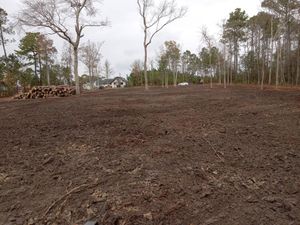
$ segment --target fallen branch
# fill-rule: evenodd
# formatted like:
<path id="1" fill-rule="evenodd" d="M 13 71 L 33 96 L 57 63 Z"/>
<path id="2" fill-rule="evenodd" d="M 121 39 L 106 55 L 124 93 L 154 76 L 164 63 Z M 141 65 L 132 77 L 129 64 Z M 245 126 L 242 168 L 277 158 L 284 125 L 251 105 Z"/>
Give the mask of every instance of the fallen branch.
<path id="1" fill-rule="evenodd" d="M 55 201 L 48 207 L 43 216 L 42 219 L 44 219 L 51 210 L 58 204 L 65 199 L 66 199 L 71 195 L 75 193 L 77 193 L 84 190 L 86 188 L 91 188 L 96 186 L 99 185 L 100 182 L 97 182 L 93 184 L 83 184 L 72 189 Z"/>
<path id="2" fill-rule="evenodd" d="M 224 162 L 225 161 L 224 158 L 221 157 L 220 154 L 214 147 L 209 140 L 208 140 L 204 137 L 201 138 L 210 146 L 210 147 L 214 152 L 217 157 L 222 161 Z"/>
<path id="3" fill-rule="evenodd" d="M 234 150 L 236 150 L 240 157 L 243 158 L 244 158 L 244 156 L 240 151 L 238 147 L 235 147 Z"/>

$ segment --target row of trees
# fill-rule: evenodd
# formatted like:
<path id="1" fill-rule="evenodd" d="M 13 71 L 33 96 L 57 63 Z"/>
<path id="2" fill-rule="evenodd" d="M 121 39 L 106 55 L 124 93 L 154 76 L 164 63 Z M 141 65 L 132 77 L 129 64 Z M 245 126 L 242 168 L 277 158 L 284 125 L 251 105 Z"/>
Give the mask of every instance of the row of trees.
<path id="1" fill-rule="evenodd" d="M 67 42 L 72 47 L 73 59 L 73 71 L 75 76 L 76 92 L 78 94 L 80 93 L 79 74 L 78 68 L 79 62 L 80 43 L 84 35 L 84 30 L 90 27 L 104 27 L 108 25 L 108 21 L 104 20 L 100 21 L 94 19 L 97 14 L 97 9 L 96 5 L 98 1 L 92 0 L 37 0 L 33 1 L 29 0 L 23 0 L 23 4 L 24 6 L 19 15 L 18 21 L 24 26 L 41 28 L 50 30 L 59 37 Z"/>
<path id="2" fill-rule="evenodd" d="M 33 33 L 29 32 L 20 40 L 19 47 L 13 54 L 5 55 L 0 58 L 0 80 L 4 80 L 11 93 L 15 92 L 19 85 L 28 90 L 32 85 L 48 85 L 53 84 L 57 85 L 60 84 L 71 83 L 70 68 L 62 65 L 65 63 L 55 64 L 54 57 L 57 51 L 53 45 L 53 41 L 40 33 Z M 5 44 L 3 44 L 3 49 L 5 49 Z"/>
<path id="3" fill-rule="evenodd" d="M 15 92 L 17 87 L 21 85 L 24 89 L 28 89 L 32 86 L 39 85 L 49 85 L 72 84 L 71 68 L 72 62 L 72 57 L 67 48 L 63 53 L 59 64 L 55 62 L 57 50 L 53 45 L 53 41 L 45 36 L 45 35 L 38 32 L 34 33 L 29 31 L 20 41 L 18 49 L 12 54 L 4 56 L 0 58 L 0 80 L 4 80 L 10 90 L 11 93 Z M 82 51 L 82 61 L 85 61 L 88 57 L 85 50 L 86 46 L 83 46 Z M 5 49 L 5 43 L 2 48 Z"/>
<path id="4" fill-rule="evenodd" d="M 257 82 L 263 89 L 264 83 L 279 85 L 299 85 L 300 61 L 300 2 L 297 0 L 264 0 L 262 3 L 262 11 L 256 15 L 249 18 L 244 10 L 238 9 L 231 13 L 229 18 L 223 26 L 223 33 L 221 41 L 224 47 L 223 61 L 224 73 L 227 71 L 227 82 L 231 83 L 235 81 L 241 81 L 249 83 Z"/>
<path id="5" fill-rule="evenodd" d="M 16 86 L 19 85 L 28 90 L 31 86 L 38 85 L 57 85 L 66 84 L 73 85 L 71 72 L 72 62 L 72 52 L 68 47 L 63 50 L 59 65 L 55 61 L 57 50 L 53 45 L 53 41 L 45 36 L 45 34 L 29 32 L 20 40 L 19 49 L 15 50 L 15 54 L 3 55 L 0 59 L 0 80 L 4 80 L 12 93 L 16 90 Z M 97 45 L 94 43 L 89 42 L 82 45 L 80 49 L 80 59 L 86 67 L 88 72 L 88 80 L 81 80 L 85 83 L 90 83 L 92 88 L 96 79 L 99 78 L 100 63 L 101 56 L 100 52 L 101 44 Z M 107 79 L 113 72 L 110 64 L 106 59 L 104 66 L 102 76 L 103 74 Z M 2 46 L 5 50 L 5 45 Z"/>
<path id="6" fill-rule="evenodd" d="M 85 65 L 89 74 L 90 85 L 92 86 L 95 78 L 99 73 L 101 55 L 100 50 L 102 44 L 97 44 L 89 42 L 85 44 L 81 45 L 81 40 L 84 35 L 84 30 L 90 27 L 105 27 L 109 23 L 105 20 L 99 21 L 93 20 L 97 13 L 97 1 L 91 0 L 37 0 L 33 1 L 27 0 L 23 0 L 23 8 L 19 13 L 17 20 L 18 25 L 25 27 L 29 27 L 40 28 L 46 31 L 49 30 L 67 42 L 70 47 L 65 49 L 62 53 L 62 61 L 58 64 L 63 64 L 65 68 L 69 73 L 68 82 L 71 83 L 71 70 L 74 75 L 77 93 L 80 93 L 78 67 L 80 60 Z M 54 57 L 57 50 L 53 45 L 53 41 L 47 38 L 44 34 L 38 33 L 26 33 L 26 36 L 20 41 L 19 49 L 15 51 L 15 54 L 8 56 L 6 50 L 6 45 L 9 40 L 4 37 L 12 33 L 12 27 L 8 23 L 7 14 L 4 9 L 0 9 L 0 41 L 3 49 L 4 55 L 1 60 L 2 70 L 2 74 L 6 74 L 6 79 L 8 79 L 7 75 L 9 60 L 13 58 L 20 60 L 20 69 L 28 71 L 33 70 L 33 77 L 43 85 L 43 70 L 46 74 L 47 84 L 55 84 L 51 80 L 51 71 L 54 61 Z M 108 77 L 112 72 L 110 63 L 106 61 L 104 66 L 105 76 Z M 4 75 L 1 76 L 0 79 L 4 79 Z"/>
<path id="7" fill-rule="evenodd" d="M 216 81 L 221 79 L 221 75 L 218 61 L 219 59 L 220 53 L 216 47 L 209 49 L 204 46 L 198 54 L 193 53 L 189 50 L 182 52 L 179 44 L 172 40 L 173 41 L 166 41 L 160 50 L 160 52 L 155 61 L 151 60 L 150 67 L 151 69 L 147 71 L 150 85 L 160 85 L 167 87 L 171 84 L 175 86 L 181 82 L 188 82 L 198 84 L 207 80 L 211 73 L 213 73 L 212 79 Z M 143 68 L 141 61 L 137 60 L 131 65 L 131 72 L 129 79 L 131 85 L 142 85 L 146 82 L 142 75 Z"/>
<path id="8" fill-rule="evenodd" d="M 281 84 L 298 85 L 300 74 L 300 4 L 298 0 L 263 0 L 262 9 L 257 15 L 249 18 L 246 12 L 241 9 L 237 9 L 230 14 L 228 19 L 224 21 L 222 28 L 222 34 L 220 38 L 216 38 L 209 34 L 208 30 L 203 28 L 201 34 L 203 47 L 196 55 L 188 51 L 181 53 L 179 46 L 175 41 L 166 42 L 156 63 L 156 71 L 160 72 L 160 83 L 168 86 L 170 76 L 165 74 L 170 73 L 173 84 L 176 85 L 180 77 L 196 76 L 209 77 L 211 85 L 214 79 L 223 82 L 225 86 L 234 82 L 257 83 L 263 88 L 265 83 L 277 85 Z M 67 66 L 74 71 L 77 94 L 79 91 L 78 63 L 80 59 L 88 69 L 91 85 L 101 57 L 100 52 L 100 45 L 89 43 L 80 47 L 81 40 L 84 35 L 83 31 L 89 27 L 104 27 L 108 25 L 107 20 L 99 21 L 93 20 L 97 13 L 96 0 L 23 0 L 24 7 L 19 14 L 18 22 L 23 26 L 43 28 L 51 31 L 67 42 L 71 48 L 69 52 L 73 53 Z M 168 25 L 186 14 L 186 8 L 176 6 L 175 0 L 165 0 L 156 5 L 154 0 L 137 0 L 138 12 L 142 19 L 144 35 L 143 44 L 144 51 L 143 70 L 143 83 L 148 89 L 148 49 L 154 37 Z M 28 33 L 26 39 L 22 40 L 25 45 L 16 52 L 17 57 L 27 56 L 33 62 L 35 78 L 39 75 L 40 83 L 42 71 L 45 70 L 47 81 L 50 82 L 50 75 L 49 62 L 51 65 L 51 55 L 55 53 L 51 40 L 39 33 Z M 7 25 L 7 15 L 4 10 L 0 10 L 0 38 L 6 61 L 8 58 L 4 44 L 8 41 L 3 34 L 12 32 Z M 29 49 L 26 43 L 36 40 L 36 44 L 33 49 Z M 104 70 L 109 74 L 109 67 Z M 155 70 L 153 64 L 151 70 Z"/>
<path id="9" fill-rule="evenodd" d="M 57 50 L 54 46 L 53 41 L 47 36 L 39 32 L 29 32 L 20 40 L 19 47 L 13 54 L 7 54 L 6 47 L 8 43 L 14 40 L 9 38 L 14 34 L 15 27 L 8 20 L 8 15 L 4 9 L 0 8 L 0 41 L 3 51 L 3 55 L 0 59 L 0 81 L 5 81 L 10 93 L 14 93 L 19 85 L 28 90 L 31 86 L 38 85 L 48 85 L 73 84 L 72 68 L 74 64 L 74 57 L 73 46 L 65 47 L 61 53 L 61 58 L 57 64 Z M 78 51 L 79 53 L 78 59 L 86 66 L 88 74 L 88 81 L 83 80 L 90 83 L 90 87 L 93 88 L 93 85 L 96 79 L 100 77 L 100 69 L 101 71 L 101 76 L 107 78 L 112 75 L 113 71 L 108 60 L 105 61 L 103 68 L 101 66 L 100 61 L 102 57 L 100 52 L 102 43 L 98 44 L 89 41 L 86 43 L 81 45 Z"/>
<path id="10" fill-rule="evenodd" d="M 209 78 L 211 88 L 214 80 L 224 84 L 224 87 L 235 82 L 252 83 L 257 83 L 263 90 L 264 84 L 275 85 L 299 85 L 300 73 L 300 2 L 297 0 L 265 0 L 261 2 L 262 10 L 252 17 L 249 17 L 245 11 L 239 8 L 229 14 L 229 18 L 223 22 L 222 28 L 221 37 L 217 38 L 212 36 L 204 26 L 201 32 L 202 47 L 198 54 L 193 54 L 188 50 L 181 54 L 179 45 L 174 41 L 166 42 L 157 61 L 155 70 L 160 72 L 160 83 L 168 86 L 170 76 L 165 74 L 172 74 L 171 79 L 175 86 L 178 81 L 178 76 L 182 77 L 187 76 L 200 76 Z M 138 0 L 140 14 L 143 19 L 145 31 L 144 47 L 145 51 L 144 68 L 144 79 L 137 79 L 137 62 L 132 67 L 131 80 L 140 81 L 144 80 L 146 90 L 148 85 L 147 78 L 148 78 L 147 47 L 151 43 L 153 36 L 169 23 L 184 16 L 185 12 L 183 8 L 178 9 L 173 5 L 174 1 L 167 7 L 167 2 L 163 0 L 163 4 L 157 6 L 157 9 L 151 11 L 155 6 L 151 0 Z M 153 26 L 158 29 L 154 30 L 147 43 L 149 34 L 148 30 Z M 153 63 L 149 72 L 153 78 Z M 157 26 L 156 22 L 164 26 Z M 161 20 L 166 19 L 164 24 Z M 148 11 L 156 12 L 152 14 Z M 151 22 L 147 22 L 149 18 Z M 166 9 L 173 9 L 169 11 Z"/>

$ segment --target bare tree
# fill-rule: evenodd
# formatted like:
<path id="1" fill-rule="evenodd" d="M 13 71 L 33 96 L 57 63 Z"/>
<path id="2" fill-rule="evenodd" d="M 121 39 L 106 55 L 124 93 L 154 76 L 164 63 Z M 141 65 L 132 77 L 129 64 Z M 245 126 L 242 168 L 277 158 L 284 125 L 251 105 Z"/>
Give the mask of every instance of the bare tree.
<path id="1" fill-rule="evenodd" d="M 0 9 L 0 38 L 2 39 L 0 39 L 2 46 L 5 58 L 7 58 L 7 54 L 5 45 L 4 30 L 3 26 L 7 23 L 7 14 L 5 10 L 1 8 Z"/>
<path id="2" fill-rule="evenodd" d="M 168 60 L 169 68 L 172 71 L 173 75 L 173 84 L 175 88 L 177 85 L 178 68 L 180 60 L 180 54 L 181 56 L 180 48 L 179 44 L 178 44 L 174 41 L 166 41 L 164 44 L 165 49 L 163 50 L 165 51 L 164 53 Z"/>
<path id="3" fill-rule="evenodd" d="M 271 21 L 270 25 L 271 29 L 270 40 L 271 47 L 269 52 L 270 58 L 269 75 L 268 84 L 271 85 L 272 81 L 272 69 L 273 59 L 274 43 L 274 30 L 273 19 L 274 21 L 272 14 L 271 17 Z"/>
<path id="4" fill-rule="evenodd" d="M 277 41 L 277 53 L 276 68 L 276 89 L 278 88 L 279 82 L 280 65 L 280 61 L 282 56 L 281 55 L 281 38 L 279 37 Z"/>
<path id="5" fill-rule="evenodd" d="M 81 60 L 87 68 L 88 70 L 90 82 L 90 86 L 92 90 L 94 87 L 94 81 L 95 73 L 98 68 L 101 59 L 101 55 L 100 50 L 103 43 L 97 43 L 99 44 L 89 42 L 88 40 L 88 43 L 83 45 L 80 49 L 81 51 Z"/>
<path id="6" fill-rule="evenodd" d="M 78 67 L 78 54 L 80 41 L 83 36 L 83 29 L 90 27 L 101 27 L 109 25 L 107 21 L 88 21 L 87 18 L 95 17 L 97 11 L 94 4 L 100 0 L 23 0 L 24 6 L 19 15 L 18 20 L 22 25 L 50 29 L 55 34 L 69 43 L 73 47 L 74 61 L 74 69 L 76 88 L 76 93 L 80 95 Z M 74 28 L 75 28 L 74 32 L 70 32 L 71 23 L 69 22 L 73 19 L 75 24 Z"/>
<path id="7" fill-rule="evenodd" d="M 72 48 L 73 49 L 71 45 L 67 46 L 64 46 L 64 47 L 61 54 L 61 62 L 68 70 L 68 79 L 67 81 L 70 85 L 72 82 L 72 64 L 73 60 L 72 58 L 73 52 Z"/>
<path id="8" fill-rule="evenodd" d="M 223 43 L 223 58 L 224 56 L 223 63 L 223 81 L 224 87 L 226 90 L 227 86 L 226 71 L 226 45 L 227 44 Z"/>
<path id="9" fill-rule="evenodd" d="M 111 64 L 107 59 L 104 64 L 104 70 L 106 79 L 110 79 L 109 78 L 114 72 L 112 68 Z"/>
<path id="10" fill-rule="evenodd" d="M 186 8 L 182 7 L 181 8 L 177 8 L 175 0 L 169 0 L 171 1 L 165 0 L 161 1 L 159 5 L 156 5 L 154 0 L 137 0 L 138 8 L 139 13 L 142 18 L 143 22 L 144 38 L 143 44 L 144 50 L 144 68 L 145 88 L 147 91 L 148 87 L 147 67 L 148 51 L 148 47 L 151 43 L 155 35 L 159 32 L 166 26 L 176 20 L 183 17 L 187 12 Z"/>
<path id="11" fill-rule="evenodd" d="M 226 44 L 226 39 L 225 41 L 221 35 L 220 42 L 223 48 L 223 83 L 225 90 L 227 87 L 227 79 L 226 68 L 227 64 L 226 66 L 227 51 Z M 225 20 L 223 20 L 222 23 L 223 24 L 219 27 L 222 29 L 222 33 L 226 32 L 225 31 Z"/>
<path id="12" fill-rule="evenodd" d="M 201 35 L 203 40 L 207 46 L 209 51 L 209 60 L 210 76 L 210 88 L 212 88 L 212 79 L 213 75 L 212 72 L 213 74 L 212 63 L 212 51 L 213 41 L 213 37 L 209 35 L 206 27 L 203 27 L 201 31 Z"/>
<path id="13" fill-rule="evenodd" d="M 8 15 L 6 11 L 0 7 L 0 42 L 2 46 L 4 55 L 4 56 L 7 60 L 7 55 L 6 46 L 7 42 L 11 41 L 4 36 L 7 35 L 14 34 L 13 27 L 12 25 L 7 22 L 9 22 L 7 16 L 8 18 Z"/>

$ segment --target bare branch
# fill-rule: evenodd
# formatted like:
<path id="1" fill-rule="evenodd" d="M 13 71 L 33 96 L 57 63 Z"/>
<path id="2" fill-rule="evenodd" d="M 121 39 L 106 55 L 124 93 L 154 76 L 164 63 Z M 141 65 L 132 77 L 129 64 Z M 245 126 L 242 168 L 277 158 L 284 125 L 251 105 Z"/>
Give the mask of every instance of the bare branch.
<path id="1" fill-rule="evenodd" d="M 153 37 L 159 32 L 166 26 L 176 20 L 183 17 L 186 13 L 186 9 L 184 8 L 182 8 L 178 14 L 179 15 L 177 15 L 172 18 L 172 17 L 167 20 L 164 24 L 159 27 L 156 28 L 155 32 L 151 35 L 148 43 L 147 43 L 148 45 L 151 44 Z M 158 22 L 160 21 L 159 19 Z"/>
<path id="2" fill-rule="evenodd" d="M 64 40 L 71 44 L 73 48 L 74 58 L 74 69 L 76 85 L 76 92 L 79 93 L 78 61 L 78 50 L 81 38 L 84 37 L 83 30 L 88 27 L 101 27 L 109 25 L 107 21 L 93 21 L 92 19 L 95 15 L 97 11 L 93 4 L 100 1 L 98 0 L 23 0 L 24 7 L 19 14 L 18 19 L 20 24 L 24 26 L 36 27 L 41 28 L 45 28 L 50 30 Z M 88 16 L 92 21 L 85 21 Z M 75 21 L 75 27 L 72 23 L 73 18 Z M 81 16 L 85 13 L 85 17 Z"/>
<path id="3" fill-rule="evenodd" d="M 145 88 L 148 89 L 147 78 L 147 47 L 151 44 L 154 37 L 157 34 L 165 27 L 169 24 L 178 19 L 183 17 L 187 13 L 187 9 L 183 7 L 177 9 L 175 0 L 164 0 L 156 7 L 153 0 L 137 0 L 138 10 L 139 15 L 142 17 L 144 34 L 144 68 L 145 84 Z"/>

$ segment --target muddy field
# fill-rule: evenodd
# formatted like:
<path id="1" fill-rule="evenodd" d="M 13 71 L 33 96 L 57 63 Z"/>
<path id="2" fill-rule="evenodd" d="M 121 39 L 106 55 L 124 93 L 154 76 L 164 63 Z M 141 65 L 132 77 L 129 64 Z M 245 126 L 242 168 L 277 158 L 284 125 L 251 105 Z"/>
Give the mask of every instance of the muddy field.
<path id="1" fill-rule="evenodd" d="M 294 90 L 277 91 L 273 90 L 260 91 L 256 89 L 243 87 L 233 87 L 226 90 L 219 88 L 210 89 L 199 86 L 185 88 L 153 89 L 147 92 L 141 89 L 106 90 L 74 97 L 39 100 L 9 101 L 0 101 L 0 224 L 11 225 L 27 224 L 82 225 L 89 220 L 95 220 L 104 225 L 248 225 L 300 225 L 300 91 Z"/>

